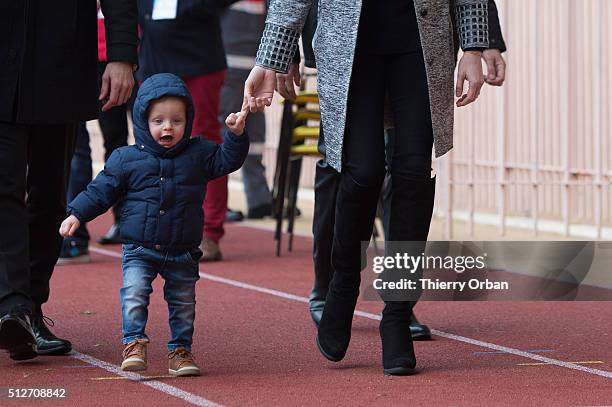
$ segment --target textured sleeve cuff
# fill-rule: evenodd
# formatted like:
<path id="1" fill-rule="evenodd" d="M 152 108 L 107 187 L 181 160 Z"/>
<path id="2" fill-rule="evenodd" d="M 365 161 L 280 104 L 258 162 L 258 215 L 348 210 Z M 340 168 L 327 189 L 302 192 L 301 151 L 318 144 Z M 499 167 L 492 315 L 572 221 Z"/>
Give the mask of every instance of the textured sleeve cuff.
<path id="1" fill-rule="evenodd" d="M 256 65 L 282 73 L 287 73 L 292 62 L 295 54 L 297 52 L 299 35 L 297 31 L 293 30 L 274 24 L 266 23 L 256 58 Z"/>
<path id="2" fill-rule="evenodd" d="M 461 44 L 462 50 L 479 48 L 484 49 L 489 48 L 488 8 L 487 0 L 457 0 L 455 6 L 456 18 Z"/>

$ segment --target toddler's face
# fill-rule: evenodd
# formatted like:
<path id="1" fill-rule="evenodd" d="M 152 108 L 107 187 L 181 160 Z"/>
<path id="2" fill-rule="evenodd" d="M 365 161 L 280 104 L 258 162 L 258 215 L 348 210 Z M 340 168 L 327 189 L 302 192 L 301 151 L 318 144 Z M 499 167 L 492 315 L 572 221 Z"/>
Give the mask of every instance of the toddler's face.
<path id="1" fill-rule="evenodd" d="M 175 97 L 164 97 L 152 102 L 149 109 L 148 124 L 151 135 L 156 142 L 166 148 L 171 148 L 177 144 L 183 137 L 186 125 L 186 107 L 185 103 L 181 98 Z"/>

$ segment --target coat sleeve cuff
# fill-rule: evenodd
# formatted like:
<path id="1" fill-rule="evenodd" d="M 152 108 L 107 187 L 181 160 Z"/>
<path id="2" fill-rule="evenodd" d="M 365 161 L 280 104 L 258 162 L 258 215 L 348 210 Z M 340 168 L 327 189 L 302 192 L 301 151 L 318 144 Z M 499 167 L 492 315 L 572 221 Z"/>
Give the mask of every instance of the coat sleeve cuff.
<path id="1" fill-rule="evenodd" d="M 292 62 L 298 47 L 299 32 L 282 26 L 270 23 L 266 23 L 256 58 L 256 65 L 282 73 L 287 73 Z"/>
<path id="2" fill-rule="evenodd" d="M 487 0 L 457 0 L 455 7 L 456 18 L 461 44 L 462 50 L 471 49 L 485 49 L 489 48 L 488 8 Z"/>
<path id="3" fill-rule="evenodd" d="M 249 143 L 249 136 L 247 130 L 245 129 L 242 135 L 237 135 L 228 129 L 226 129 L 225 134 L 225 140 L 223 141 L 228 141 L 232 143 L 237 144 Z"/>
<path id="4" fill-rule="evenodd" d="M 73 207 L 72 206 L 68 206 L 67 211 L 67 215 L 73 215 L 82 223 L 86 223 L 85 218 L 82 214 Z"/>
<path id="5" fill-rule="evenodd" d="M 107 48 L 107 62 L 128 62 L 137 67 L 138 61 L 137 52 L 136 47 L 130 44 L 115 44 Z"/>

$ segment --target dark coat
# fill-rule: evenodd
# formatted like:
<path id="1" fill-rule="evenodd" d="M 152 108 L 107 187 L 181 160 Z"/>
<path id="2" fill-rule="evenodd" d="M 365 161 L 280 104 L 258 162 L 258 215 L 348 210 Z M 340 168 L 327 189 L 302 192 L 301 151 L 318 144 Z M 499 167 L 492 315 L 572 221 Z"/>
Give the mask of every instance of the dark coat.
<path id="1" fill-rule="evenodd" d="M 249 143 L 247 135 L 237 136 L 227 130 L 224 144 L 218 145 L 200 137 L 190 138 L 194 115 L 194 108 L 186 86 L 177 76 L 170 74 L 158 74 L 147 79 L 140 87 L 133 110 L 134 129 L 136 144 L 116 149 L 106 163 L 105 168 L 68 206 L 68 213 L 75 215 L 81 222 L 88 222 L 108 210 L 121 197 L 124 204 L 120 218 L 120 229 L 123 242 L 161 250 L 179 251 L 197 247 L 202 239 L 203 219 L 202 203 L 206 192 L 206 185 L 211 180 L 230 173 L 240 168 L 248 153 Z M 183 97 L 188 103 L 187 125 L 183 139 L 172 148 L 166 149 L 153 140 L 148 128 L 147 109 L 151 101 L 167 95 Z"/>
<path id="2" fill-rule="evenodd" d="M 313 0 L 312 6 L 307 17 L 302 34 L 302 41 L 305 67 L 316 68 L 315 56 L 312 47 L 312 42 L 314 34 L 316 30 L 317 22 L 318 0 Z M 489 49 L 498 49 L 503 53 L 507 50 L 502 31 L 497 7 L 495 0 L 489 0 L 488 4 L 489 8 L 488 20 L 489 26 Z M 455 47 L 455 51 L 459 52 L 459 37 L 455 29 L 454 41 Z M 456 26 L 454 13 L 450 13 L 453 20 L 453 24 Z M 299 50 L 294 61 L 299 63 Z"/>
<path id="3" fill-rule="evenodd" d="M 171 72 L 183 78 L 198 76 L 220 71 L 226 70 L 226 61 L 220 26 L 220 14 L 230 5 L 239 0 L 178 0 L 176 19 L 152 20 L 153 0 L 138 0 L 138 19 L 141 30 L 141 43 L 139 53 L 139 70 L 136 75 L 140 81 L 154 74 L 164 72 Z"/>
<path id="4" fill-rule="evenodd" d="M 97 70 L 97 4 L 95 0 L 0 0 L 0 121 L 28 124 L 60 124 L 95 119 L 99 111 L 99 90 Z M 136 0 L 101 0 L 101 6 L 105 15 L 108 61 L 124 61 L 137 64 L 137 19 Z"/>

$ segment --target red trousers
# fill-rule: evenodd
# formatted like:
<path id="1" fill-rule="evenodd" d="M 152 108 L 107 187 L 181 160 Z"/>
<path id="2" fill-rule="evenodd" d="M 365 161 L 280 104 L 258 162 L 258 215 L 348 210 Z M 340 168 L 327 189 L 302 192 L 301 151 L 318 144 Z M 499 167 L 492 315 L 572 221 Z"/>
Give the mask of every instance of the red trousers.
<path id="1" fill-rule="evenodd" d="M 192 131 L 192 136 L 199 136 L 219 144 L 223 142 L 221 137 L 219 120 L 220 100 L 220 91 L 225 78 L 225 71 L 188 78 L 182 78 L 186 84 L 193 100 L 195 111 L 195 116 Z M 208 183 L 205 199 L 203 203 L 204 217 L 204 238 L 212 240 L 218 243 L 224 234 L 224 222 L 227 210 L 228 190 L 228 177 L 224 176 Z"/>

